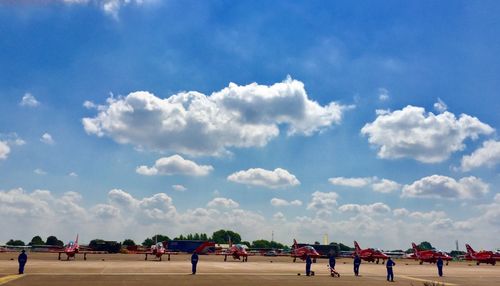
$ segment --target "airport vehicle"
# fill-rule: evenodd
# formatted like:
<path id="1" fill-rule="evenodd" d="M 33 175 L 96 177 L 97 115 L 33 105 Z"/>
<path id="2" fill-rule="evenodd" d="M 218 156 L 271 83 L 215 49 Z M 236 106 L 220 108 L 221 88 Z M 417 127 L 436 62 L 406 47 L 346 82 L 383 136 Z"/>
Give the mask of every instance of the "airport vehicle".
<path id="1" fill-rule="evenodd" d="M 247 262 L 249 254 L 246 250 L 244 246 L 240 244 L 232 244 L 230 237 L 229 239 L 229 248 L 222 252 L 218 254 L 220 255 L 224 255 L 224 261 L 227 261 L 227 257 L 230 256 L 235 260 L 240 260 L 243 262 Z"/>
<path id="2" fill-rule="evenodd" d="M 354 241 L 355 250 L 353 254 L 357 255 L 363 260 L 370 262 L 374 262 L 379 265 L 379 261 L 382 260 L 382 264 L 385 264 L 385 259 L 386 261 L 389 257 L 388 255 L 384 254 L 381 250 L 370 248 L 365 249 L 361 249 L 361 248 L 357 242 L 358 241 Z"/>
<path id="3" fill-rule="evenodd" d="M 432 263 L 436 263 L 438 259 L 439 258 L 440 258 L 444 261 L 446 261 L 446 265 L 448 265 L 450 260 L 453 258 L 446 253 L 442 251 L 430 250 L 419 250 L 416 244 L 412 242 L 412 247 L 414 251 L 414 252 L 410 257 L 411 259 L 420 260 L 420 264 L 422 264 L 425 262 Z"/>
<path id="4" fill-rule="evenodd" d="M 91 251 L 90 249 L 82 247 L 78 244 L 78 241 L 79 235 L 77 234 L 75 241 L 69 241 L 69 243 L 68 244 L 64 246 L 62 252 L 60 249 L 59 251 L 55 250 L 56 251 L 53 251 L 58 253 L 58 260 L 61 260 L 61 254 L 66 254 L 67 261 L 71 258 L 77 259 L 76 258 L 76 254 L 83 254 L 85 261 L 87 258 L 87 254 L 94 254 L 105 253 L 107 252 L 97 251 Z"/>
<path id="5" fill-rule="evenodd" d="M 312 247 L 313 246 L 307 245 L 300 247 L 299 248 L 297 242 L 294 238 L 294 243 L 290 254 L 293 259 L 293 262 L 296 262 L 296 259 L 299 258 L 302 260 L 305 260 L 308 254 L 311 257 L 315 263 L 316 258 L 320 258 L 320 254 Z"/>
<path id="6" fill-rule="evenodd" d="M 465 255 L 465 259 L 468 260 L 474 260 L 476 261 L 476 265 L 480 265 L 482 263 L 494 265 L 496 264 L 497 263 L 495 262 L 500 260 L 500 254 L 496 253 L 492 251 L 481 251 L 477 252 L 473 250 L 471 246 L 468 244 L 466 244 L 467 254 Z"/>

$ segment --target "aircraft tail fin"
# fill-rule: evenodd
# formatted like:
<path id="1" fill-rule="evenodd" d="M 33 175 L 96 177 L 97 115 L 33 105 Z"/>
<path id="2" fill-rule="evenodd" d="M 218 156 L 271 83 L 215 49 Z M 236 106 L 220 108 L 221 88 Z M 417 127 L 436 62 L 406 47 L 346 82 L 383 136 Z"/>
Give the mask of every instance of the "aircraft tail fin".
<path id="1" fill-rule="evenodd" d="M 419 250 L 417 246 L 413 241 L 412 243 L 412 247 L 414 251 L 415 255 L 416 254 L 420 251 Z"/>
<path id="2" fill-rule="evenodd" d="M 361 249 L 358 243 L 356 242 L 358 241 L 354 241 L 355 251 L 356 254 L 360 254 L 358 253 L 362 250 Z"/>
<path id="3" fill-rule="evenodd" d="M 228 238 L 229 247 L 232 247 L 232 243 L 231 238 L 229 235 Z"/>
<path id="4" fill-rule="evenodd" d="M 466 244 L 466 247 L 468 254 L 472 255 L 476 253 L 475 252 L 469 244 Z"/>
<path id="5" fill-rule="evenodd" d="M 294 242 L 293 245 L 293 249 L 297 249 L 298 247 L 297 246 L 297 242 L 295 238 L 293 241 Z"/>
<path id="6" fill-rule="evenodd" d="M 79 234 L 77 234 L 76 238 L 75 243 L 78 244 Z"/>

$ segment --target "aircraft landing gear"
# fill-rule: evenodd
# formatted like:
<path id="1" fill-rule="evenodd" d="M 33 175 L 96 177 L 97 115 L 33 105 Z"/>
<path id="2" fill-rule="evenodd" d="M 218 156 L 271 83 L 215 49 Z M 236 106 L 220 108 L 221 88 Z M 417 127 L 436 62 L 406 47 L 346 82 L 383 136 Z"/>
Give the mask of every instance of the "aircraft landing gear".
<path id="1" fill-rule="evenodd" d="M 449 265 L 449 261 L 447 261 L 446 263 L 447 267 Z"/>
<path id="2" fill-rule="evenodd" d="M 224 260 L 226 263 L 227 259 L 227 255 L 224 256 Z"/>
<path id="3" fill-rule="evenodd" d="M 296 261 L 296 257 L 294 257 L 293 260 L 294 264 Z"/>
<path id="4" fill-rule="evenodd" d="M 377 259 L 376 262 L 376 264 L 379 264 L 379 259 Z"/>
<path id="5" fill-rule="evenodd" d="M 423 263 L 423 261 L 420 261 L 419 264 L 422 265 Z"/>
<path id="6" fill-rule="evenodd" d="M 313 263 L 316 263 L 316 258 L 313 258 Z"/>

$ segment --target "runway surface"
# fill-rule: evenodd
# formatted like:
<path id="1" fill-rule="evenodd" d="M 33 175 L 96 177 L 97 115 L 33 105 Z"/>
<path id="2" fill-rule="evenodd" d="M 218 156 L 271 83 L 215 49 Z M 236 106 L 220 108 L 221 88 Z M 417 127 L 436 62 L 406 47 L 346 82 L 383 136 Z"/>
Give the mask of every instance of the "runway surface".
<path id="1" fill-rule="evenodd" d="M 171 261 L 144 261 L 144 255 L 119 254 L 89 255 L 86 262 L 79 256 L 76 260 L 62 261 L 57 260 L 57 254 L 41 253 L 30 253 L 25 275 L 17 275 L 17 253 L 0 253 L 0 285 L 25 285 L 29 286 L 42 285 L 141 285 L 204 285 L 256 285 L 260 286 L 273 285 L 330 285 L 334 283 L 338 285 L 422 285 L 426 282 L 436 281 L 445 285 L 500 285 L 500 266 L 483 265 L 479 266 L 469 262 L 453 262 L 444 268 L 444 277 L 438 277 L 435 265 L 426 264 L 422 265 L 410 260 L 397 260 L 394 270 L 396 283 L 387 283 L 385 266 L 381 264 L 363 263 L 360 269 L 361 277 L 352 276 L 352 259 L 337 259 L 337 270 L 341 274 L 341 278 L 333 278 L 329 276 L 326 259 L 320 259 L 311 268 L 317 274 L 313 277 L 304 276 L 304 262 L 293 263 L 290 257 L 272 257 L 250 256 L 248 262 L 231 261 L 223 262 L 223 256 L 200 256 L 197 275 L 191 275 L 190 255 L 176 255 L 171 257 Z"/>

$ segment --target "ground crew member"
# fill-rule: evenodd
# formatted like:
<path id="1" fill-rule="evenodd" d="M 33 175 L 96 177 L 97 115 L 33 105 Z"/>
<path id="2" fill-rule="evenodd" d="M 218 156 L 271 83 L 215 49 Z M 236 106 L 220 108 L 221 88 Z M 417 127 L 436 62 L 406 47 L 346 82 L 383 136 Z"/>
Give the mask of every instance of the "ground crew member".
<path id="1" fill-rule="evenodd" d="M 441 278 L 443 275 L 443 260 L 439 257 L 436 263 L 438 270 L 438 274 Z"/>
<path id="2" fill-rule="evenodd" d="M 194 275 L 196 274 L 196 270 L 198 261 L 198 256 L 196 252 L 197 251 L 194 251 L 191 257 L 192 269 L 192 274 Z"/>
<path id="3" fill-rule="evenodd" d="M 387 272 L 387 281 L 395 282 L 394 281 L 393 266 L 395 266 L 396 265 L 394 261 L 389 257 L 389 258 L 386 264 Z"/>
<path id="4" fill-rule="evenodd" d="M 306 257 L 306 276 L 310 276 L 311 270 L 312 259 L 311 258 L 309 254 Z"/>
<path id="5" fill-rule="evenodd" d="M 354 262 L 354 272 L 355 276 L 359 276 L 359 269 L 361 262 L 361 258 L 357 255 L 355 255 Z"/>
<path id="6" fill-rule="evenodd" d="M 25 252 L 25 250 L 22 250 L 20 255 L 18 256 L 19 270 L 19 274 L 23 274 L 24 272 L 24 268 L 27 261 L 27 256 Z"/>
<path id="7" fill-rule="evenodd" d="M 336 260 L 334 255 L 332 254 L 331 256 L 330 254 L 329 261 L 330 268 L 335 269 Z"/>

